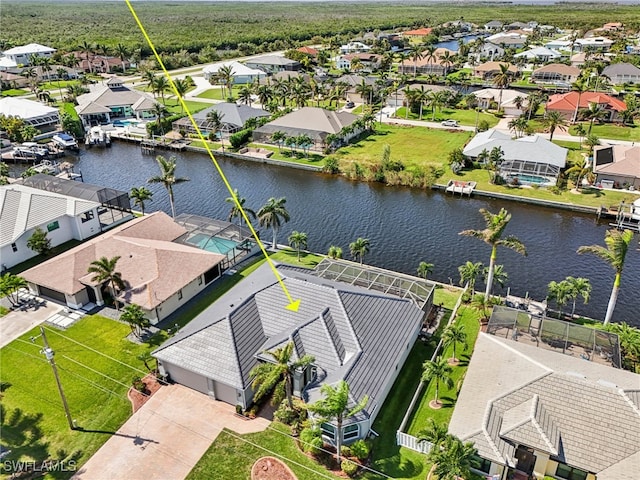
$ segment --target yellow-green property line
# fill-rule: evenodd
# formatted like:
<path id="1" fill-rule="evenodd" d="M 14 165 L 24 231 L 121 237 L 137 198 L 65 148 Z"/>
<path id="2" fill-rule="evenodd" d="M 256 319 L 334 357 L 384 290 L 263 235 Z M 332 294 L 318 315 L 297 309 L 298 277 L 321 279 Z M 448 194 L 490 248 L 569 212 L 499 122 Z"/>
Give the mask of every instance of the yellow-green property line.
<path id="1" fill-rule="evenodd" d="M 264 246 L 252 224 L 246 212 L 240 203 L 225 175 L 209 146 L 198 125 L 195 121 L 186 103 L 178 91 L 172 78 L 167 70 L 155 48 L 153 43 L 146 31 L 129 0 L 125 0 L 130 11 L 162 70 L 166 76 L 173 92 L 175 94 L 197 133 L 225 185 L 234 201 L 235 205 L 240 212 L 257 242 L 261 251 L 273 272 L 278 282 L 290 303 L 285 308 L 296 312 L 299 308 L 300 300 L 293 300 L 273 262 L 270 258 Z"/>

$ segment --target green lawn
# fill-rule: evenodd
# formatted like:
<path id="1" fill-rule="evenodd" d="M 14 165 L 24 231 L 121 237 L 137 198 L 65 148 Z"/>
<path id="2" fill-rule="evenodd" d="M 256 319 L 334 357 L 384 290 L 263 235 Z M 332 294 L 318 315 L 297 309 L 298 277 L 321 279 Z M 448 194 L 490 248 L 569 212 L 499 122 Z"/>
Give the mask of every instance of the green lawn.
<path id="1" fill-rule="evenodd" d="M 195 97 L 200 98 L 215 100 L 227 100 L 228 96 L 228 92 L 226 88 L 224 90 L 224 98 L 223 95 L 223 89 L 220 87 L 211 87 L 213 88 L 203 91 Z M 237 98 L 241 85 L 233 85 L 232 88 L 232 97 Z"/>
<path id="2" fill-rule="evenodd" d="M 354 144 L 339 149 L 334 154 L 340 161 L 341 166 L 355 162 L 366 165 L 372 165 L 380 162 L 385 143 L 391 147 L 391 160 L 401 162 L 409 169 L 431 163 L 440 164 L 447 162 L 449 152 L 456 148 L 461 148 L 473 133 L 463 131 L 455 132 L 419 127 L 377 124 L 375 133 L 370 135 Z"/>
<path id="3" fill-rule="evenodd" d="M 86 317 L 64 331 L 46 326 L 49 344 L 56 353 L 56 362 L 72 416 L 84 430 L 71 431 L 66 421 L 51 369 L 41 353 L 42 339 L 38 337 L 33 344 L 28 340 L 30 336 L 39 334 L 39 329 L 34 329 L 0 350 L 0 368 L 3 391 L 2 405 L 4 417 L 2 433 L 3 445 L 13 451 L 5 460 L 28 460 L 63 459 L 69 456 L 82 464 L 116 431 L 131 414 L 131 405 L 125 395 L 133 377 L 142 374 L 115 361 L 95 353 L 69 339 L 91 346 L 111 357 L 142 370 L 145 366 L 135 357 L 149 349 L 146 345 L 135 345 L 124 338 L 130 331 L 129 326 L 95 315 Z M 87 366 L 114 379 L 110 380 L 90 371 Z M 55 478 L 68 478 L 73 472 L 55 474 Z"/>
<path id="4" fill-rule="evenodd" d="M 186 117 L 186 112 L 182 108 L 181 103 L 175 98 L 165 98 L 164 104 L 167 108 L 170 114 L 178 114 L 183 113 Z M 184 100 L 186 106 L 192 114 L 196 113 L 207 108 L 211 106 L 210 104 L 206 103 L 188 100 Z"/>
<path id="5" fill-rule="evenodd" d="M 603 125 L 594 124 L 592 128 L 592 134 L 601 139 L 608 139 L 632 141 L 640 141 L 640 125 L 636 122 L 634 126 L 623 126 L 612 124 L 601 124 Z M 575 126 L 570 128 L 570 134 L 576 135 Z M 587 132 L 589 128 L 589 123 L 582 123 Z"/>
<path id="6" fill-rule="evenodd" d="M 223 480 L 247 479 L 251 477 L 251 467 L 256 460 L 264 456 L 281 456 L 300 480 L 316 480 L 326 478 L 341 478 L 332 475 L 322 466 L 305 455 L 288 435 L 290 431 L 287 426 L 275 422 L 266 431 L 253 434 L 239 435 L 224 429 L 188 475 L 186 480 L 209 480 L 218 479 Z"/>
<path id="7" fill-rule="evenodd" d="M 53 81 L 42 83 L 39 85 L 41 89 L 46 90 L 59 90 L 60 88 L 64 89 L 72 85 L 79 85 L 82 83 L 78 80 L 61 80 L 60 82 L 56 81 Z"/>
<path id="8" fill-rule="evenodd" d="M 435 398 L 435 383 L 431 382 L 428 388 L 423 391 L 421 400 L 417 405 L 411 417 L 406 432 L 415 435 L 427 425 L 427 420 L 432 417 L 437 423 L 448 425 L 453 412 L 457 395 L 473 349 L 480 327 L 479 317 L 477 312 L 464 305 L 459 309 L 456 323 L 462 324 L 467 335 L 466 350 L 461 345 L 457 346 L 456 355 L 460 360 L 460 364 L 453 367 L 452 379 L 454 383 L 453 388 L 449 389 L 441 384 L 439 396 L 443 403 L 443 407 L 437 410 L 429 408 L 429 402 Z M 453 355 L 452 345 L 442 353 L 446 359 Z"/>
<path id="9" fill-rule="evenodd" d="M 67 113 L 68 114 L 74 119 L 79 120 L 79 117 L 76 110 L 75 111 L 75 107 L 74 103 L 66 102 L 62 104 L 61 109 L 63 113 Z"/>
<path id="10" fill-rule="evenodd" d="M 456 109 L 446 108 L 437 111 L 434 120 L 431 109 L 424 108 L 423 111 L 422 121 L 430 121 L 440 122 L 447 119 L 457 120 L 461 125 L 472 126 L 476 126 L 476 118 L 477 114 L 475 110 L 463 109 Z M 478 117 L 478 122 L 486 121 L 490 128 L 498 125 L 499 119 L 492 114 L 484 112 L 479 112 Z M 401 119 L 405 119 L 407 114 L 406 107 L 401 107 L 395 112 L 395 117 Z M 415 120 L 419 120 L 419 115 L 409 112 L 408 119 Z"/>
<path id="11" fill-rule="evenodd" d="M 0 317 L 5 316 L 6 314 L 10 312 L 11 311 L 7 308 L 1 305 L 0 306 Z"/>
<path id="12" fill-rule="evenodd" d="M 20 89 L 4 89 L 0 92 L 0 96 L 5 97 L 10 97 L 26 95 L 30 93 L 28 90 Z"/>

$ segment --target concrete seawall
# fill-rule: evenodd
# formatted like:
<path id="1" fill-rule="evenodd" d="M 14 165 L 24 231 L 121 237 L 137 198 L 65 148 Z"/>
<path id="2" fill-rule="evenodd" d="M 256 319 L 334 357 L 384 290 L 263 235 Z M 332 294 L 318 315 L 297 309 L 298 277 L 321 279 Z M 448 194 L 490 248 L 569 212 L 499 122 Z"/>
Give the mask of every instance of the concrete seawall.
<path id="1" fill-rule="evenodd" d="M 309 165 L 286 161 L 262 157 L 258 157 L 225 151 L 224 153 L 216 150 L 214 154 L 236 159 L 240 160 L 244 160 L 278 166 L 301 169 L 301 170 L 314 171 L 318 172 L 323 170 L 321 166 Z M 184 149 L 188 151 L 207 154 L 207 149 L 199 147 L 188 146 Z"/>

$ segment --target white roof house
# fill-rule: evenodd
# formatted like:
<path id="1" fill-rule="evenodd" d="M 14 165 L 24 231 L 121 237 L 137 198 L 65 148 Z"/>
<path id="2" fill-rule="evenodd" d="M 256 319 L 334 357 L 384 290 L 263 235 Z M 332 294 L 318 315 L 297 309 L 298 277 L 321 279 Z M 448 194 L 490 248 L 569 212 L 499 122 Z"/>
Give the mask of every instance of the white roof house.
<path id="1" fill-rule="evenodd" d="M 485 150 L 490 153 L 493 148 L 500 148 L 503 153 L 503 161 L 500 167 L 500 174 L 506 180 L 512 180 L 517 178 L 520 183 L 527 184 L 555 184 L 561 169 L 566 166 L 567 148 L 560 147 L 538 135 L 527 136 L 513 140 L 510 135 L 501 132 L 495 129 L 490 129 L 475 136 L 463 150 L 464 155 L 476 158 Z"/>
<path id="2" fill-rule="evenodd" d="M 46 46 L 34 43 L 30 44 L 11 48 L 2 52 L 5 56 L 12 60 L 17 64 L 28 65 L 30 64 L 30 55 L 36 55 L 42 57 L 49 57 L 56 52 L 56 49 Z"/>
<path id="3" fill-rule="evenodd" d="M 371 47 L 361 42 L 357 41 L 352 41 L 340 47 L 340 53 L 343 54 L 363 52 L 368 52 L 371 48 Z"/>
<path id="4" fill-rule="evenodd" d="M 522 105 L 526 104 L 527 94 L 515 90 L 505 89 L 502 90 L 494 88 L 486 88 L 473 92 L 473 95 L 478 99 L 480 108 L 489 108 L 491 102 L 500 102 L 499 108 L 504 109 L 505 114 L 517 116 L 523 114 Z"/>
<path id="5" fill-rule="evenodd" d="M 37 226 L 47 232 L 53 247 L 74 238 L 80 240 L 100 232 L 100 223 L 97 211 L 100 203 L 46 191 L 14 183 L 0 187 L 0 249 L 3 268 L 9 268 L 36 255 L 37 254 L 25 245 Z"/>
<path id="6" fill-rule="evenodd" d="M 220 69 L 224 67 L 231 67 L 231 71 L 233 76 L 233 83 L 238 84 L 248 83 L 252 82 L 256 79 L 260 79 L 266 77 L 266 73 L 261 70 L 249 67 L 237 61 L 229 61 L 227 62 L 222 62 L 209 65 L 203 68 L 204 77 L 208 80 L 215 77 Z"/>
<path id="7" fill-rule="evenodd" d="M 539 46 L 523 52 L 514 55 L 515 58 L 525 58 L 531 61 L 547 62 L 552 61 L 558 59 L 562 57 L 562 55 L 559 51 L 544 47 Z"/>
<path id="8" fill-rule="evenodd" d="M 594 48 L 598 50 L 604 51 L 608 51 L 613 44 L 613 40 L 603 37 L 589 37 L 591 38 L 576 39 L 575 46 L 577 51 L 583 51 L 588 48 Z"/>
<path id="9" fill-rule="evenodd" d="M 10 116 L 22 118 L 25 122 L 37 128 L 45 128 L 59 123 L 59 113 L 58 109 L 50 107 L 36 101 L 26 99 L 11 97 L 5 97 L 0 99 L 0 113 L 6 116 Z"/>
<path id="10" fill-rule="evenodd" d="M 4 56 L 0 56 L 0 71 L 3 71 L 8 69 L 17 67 L 17 63 L 12 59 L 8 57 Z"/>

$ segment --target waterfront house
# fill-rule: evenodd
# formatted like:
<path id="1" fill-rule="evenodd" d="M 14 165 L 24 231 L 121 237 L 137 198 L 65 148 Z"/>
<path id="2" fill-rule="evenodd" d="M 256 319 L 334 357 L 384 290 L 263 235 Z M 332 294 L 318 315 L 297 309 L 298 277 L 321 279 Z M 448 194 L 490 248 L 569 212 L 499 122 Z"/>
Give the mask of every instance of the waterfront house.
<path id="1" fill-rule="evenodd" d="M 509 48 L 518 49 L 523 48 L 527 40 L 527 35 L 514 32 L 510 32 L 508 33 L 500 33 L 487 37 L 485 41 L 498 45 L 502 46 L 504 48 Z"/>
<path id="2" fill-rule="evenodd" d="M 37 228 L 47 232 L 47 237 L 51 242 L 51 247 L 55 247 L 73 239 L 82 241 L 101 232 L 98 210 L 101 206 L 100 202 L 54 192 L 47 191 L 17 183 L 0 186 L 0 244 L 1 272 L 37 255 L 36 252 L 27 247 L 27 242 Z"/>
<path id="3" fill-rule="evenodd" d="M 14 47 L 4 51 L 3 55 L 19 66 L 29 66 L 30 64 L 32 55 L 44 58 L 50 58 L 56 51 L 57 49 L 35 43 Z"/>
<path id="4" fill-rule="evenodd" d="M 502 31 L 503 29 L 503 22 L 495 20 L 489 22 L 484 25 L 484 29 L 487 31 Z"/>
<path id="5" fill-rule="evenodd" d="M 414 41 L 423 42 L 425 38 L 432 34 L 433 29 L 429 27 L 424 27 L 416 29 L 402 32 L 401 36 L 410 40 Z"/>
<path id="6" fill-rule="evenodd" d="M 562 55 L 559 51 L 550 49 L 545 47 L 533 47 L 523 52 L 514 55 L 514 58 L 522 58 L 531 63 L 545 63 L 556 60 L 560 59 Z"/>
<path id="7" fill-rule="evenodd" d="M 351 127 L 359 117 L 349 112 L 341 112 L 315 107 L 304 107 L 276 119 L 258 128 L 253 131 L 253 138 L 255 142 L 271 143 L 271 134 L 278 131 L 282 131 L 289 137 L 296 137 L 306 133 L 315 143 L 310 147 L 319 151 L 327 146 L 326 140 L 328 135 L 340 135 L 345 127 Z M 361 132 L 358 128 L 342 136 L 342 140 L 346 143 Z"/>
<path id="8" fill-rule="evenodd" d="M 221 135 L 226 136 L 244 128 L 245 124 L 249 119 L 269 117 L 271 115 L 267 111 L 260 109 L 253 108 L 247 105 L 239 105 L 235 103 L 223 102 L 214 105 L 206 109 L 192 115 L 192 116 L 204 136 L 213 131 L 211 123 L 207 118 L 210 112 L 215 111 L 220 115 L 222 125 L 219 131 Z M 184 117 L 172 123 L 173 130 L 178 132 L 183 130 L 188 134 L 195 134 L 196 131 L 188 117 Z"/>
<path id="9" fill-rule="evenodd" d="M 540 347 L 517 334 L 517 330 L 509 338 L 485 333 L 479 334 L 449 426 L 449 432 L 465 442 L 472 442 L 477 449 L 479 457 L 476 470 L 489 478 L 551 478 L 577 480 L 636 480 L 640 467 L 640 375 L 585 359 L 577 354 L 565 354 Z M 594 350 L 591 355 L 600 355 Z"/>
<path id="10" fill-rule="evenodd" d="M 447 62 L 442 60 L 447 56 L 452 57 L 457 53 L 453 51 L 445 48 L 438 48 L 434 51 L 433 56 L 426 56 L 423 51 L 423 56 L 416 61 L 410 58 L 403 60 L 398 67 L 399 73 L 410 75 L 416 72 L 419 74 L 432 74 L 440 76 L 447 74 L 452 67 L 452 61 Z"/>
<path id="11" fill-rule="evenodd" d="M 281 348 L 290 342 L 294 343 L 294 359 L 310 354 L 315 359 L 311 366 L 294 374 L 292 393 L 310 403 L 322 398 L 320 390 L 323 385 L 345 380 L 349 385 L 351 405 L 368 395 L 369 400 L 364 411 L 344 421 L 342 434 L 346 444 L 367 437 L 373 423 L 420 332 L 425 315 L 432 303 L 434 285 L 426 280 L 351 262 L 325 259 L 313 271 L 286 265 L 277 265 L 278 273 L 291 297 L 301 302 L 296 312 L 285 308 L 290 302 L 269 266 L 265 264 L 211 305 L 173 337 L 151 354 L 158 359 L 160 371 L 172 380 L 217 399 L 246 409 L 251 406 L 254 395 L 250 371 L 260 363 L 274 361 L 266 352 Z M 323 437 L 331 443 L 335 437 L 335 423 L 322 423 Z"/>
<path id="12" fill-rule="evenodd" d="M 379 70 L 382 59 L 381 55 L 369 53 L 354 53 L 350 54 L 342 55 L 336 57 L 336 68 L 343 70 L 352 70 L 352 63 L 356 58 L 362 68 L 359 71 L 366 72 L 373 72 Z"/>
<path id="13" fill-rule="evenodd" d="M 301 63 L 295 60 L 290 59 L 283 56 L 273 55 L 266 55 L 259 57 L 253 58 L 245 62 L 246 66 L 252 69 L 261 70 L 268 74 L 286 71 L 297 71 L 301 69 Z"/>
<path id="14" fill-rule="evenodd" d="M 589 37 L 575 40 L 574 49 L 579 52 L 592 51 L 608 52 L 614 42 L 608 38 L 602 37 Z"/>
<path id="15" fill-rule="evenodd" d="M 486 59 L 493 61 L 502 57 L 505 53 L 505 49 L 501 46 L 491 42 L 484 42 L 480 48 L 473 51 L 476 53 L 470 54 L 475 57 L 476 61 L 480 61 Z"/>
<path id="16" fill-rule="evenodd" d="M 246 84 L 264 78 L 267 74 L 261 70 L 249 67 L 237 61 L 228 61 L 209 65 L 203 68 L 204 77 L 212 84 L 220 84 L 220 81 L 218 72 L 223 67 L 230 67 L 232 75 L 232 84 Z"/>
<path id="17" fill-rule="evenodd" d="M 142 307 L 146 317 L 154 324 L 168 316 L 186 303 L 221 275 L 223 271 L 254 248 L 246 240 L 249 234 L 233 224 L 187 215 L 173 219 L 163 212 L 156 212 L 132 220 L 26 271 L 21 275 L 27 280 L 31 292 L 63 303 L 73 308 L 81 308 L 93 304 L 102 305 L 109 286 L 92 281 L 93 274 L 86 272 L 91 263 L 103 257 L 112 258 L 118 256 L 117 269 L 125 284 L 125 289 L 117 294 L 118 301 L 125 304 L 136 304 Z"/>
<path id="18" fill-rule="evenodd" d="M 613 84 L 618 85 L 626 83 L 640 83 L 640 68 L 630 63 L 622 62 L 606 66 L 601 74 L 610 79 Z"/>
<path id="19" fill-rule="evenodd" d="M 357 41 L 352 41 L 340 47 L 340 54 L 359 53 L 367 52 L 371 50 L 371 47 L 361 42 Z"/>
<path id="20" fill-rule="evenodd" d="M 77 97 L 78 104 L 75 108 L 82 122 L 85 127 L 111 122 L 115 118 L 125 118 L 134 117 L 139 120 L 156 118 L 153 112 L 156 102 L 151 95 L 130 88 L 124 84 L 121 78 L 113 76 L 102 84 L 92 85 L 90 92 Z"/>
<path id="21" fill-rule="evenodd" d="M 553 143 L 539 135 L 535 135 L 514 139 L 510 136 L 495 129 L 492 129 L 479 133 L 464 147 L 463 154 L 476 160 L 484 152 L 490 153 L 494 148 L 499 148 L 503 154 L 503 160 L 499 167 L 499 175 L 508 182 L 517 182 L 523 184 L 555 185 L 561 170 L 565 168 L 568 150 Z"/>
<path id="22" fill-rule="evenodd" d="M 531 75 L 530 80 L 534 83 L 539 83 L 560 84 L 569 85 L 576 81 L 581 72 L 579 68 L 560 63 L 552 63 L 534 70 Z"/>
<path id="23" fill-rule="evenodd" d="M 503 110 L 506 116 L 520 116 L 523 112 L 523 105 L 526 105 L 528 94 L 522 93 L 518 91 L 509 89 L 486 88 L 472 92 L 478 101 L 478 106 L 483 109 L 494 109 Z"/>
<path id="24" fill-rule="evenodd" d="M 632 187 L 637 190 L 640 190 L 640 146 L 618 145 L 603 145 L 594 147 L 593 160 L 593 172 L 596 176 L 596 184 L 604 185 L 608 184 L 616 187 L 623 188 Z"/>
<path id="25" fill-rule="evenodd" d="M 590 104 L 595 103 L 599 105 L 606 114 L 602 121 L 612 122 L 621 120 L 621 114 L 626 108 L 625 102 L 616 98 L 600 92 L 584 92 L 580 93 L 573 91 L 568 93 L 551 95 L 546 106 L 546 111 L 556 111 L 561 113 L 567 120 L 571 120 L 575 116 L 576 106 L 579 101 L 578 111 L 589 108 Z"/>
<path id="26" fill-rule="evenodd" d="M 0 114 L 7 116 L 11 116 L 23 119 L 28 124 L 36 128 L 41 132 L 47 132 L 55 130 L 60 121 L 58 109 L 48 106 L 36 101 L 23 98 L 11 97 L 4 97 L 0 99 Z"/>
<path id="27" fill-rule="evenodd" d="M 0 68 L 0 81 L 3 89 L 24 88 L 28 87 L 29 83 L 29 79 L 22 75 L 17 74 L 7 71 L 5 71 Z"/>
<path id="28" fill-rule="evenodd" d="M 494 76 L 501 72 L 500 64 L 508 65 L 508 71 L 512 78 L 514 78 L 520 73 L 517 67 L 507 62 L 503 62 L 489 61 L 473 67 L 473 76 L 480 78 L 484 80 L 491 81 Z"/>

